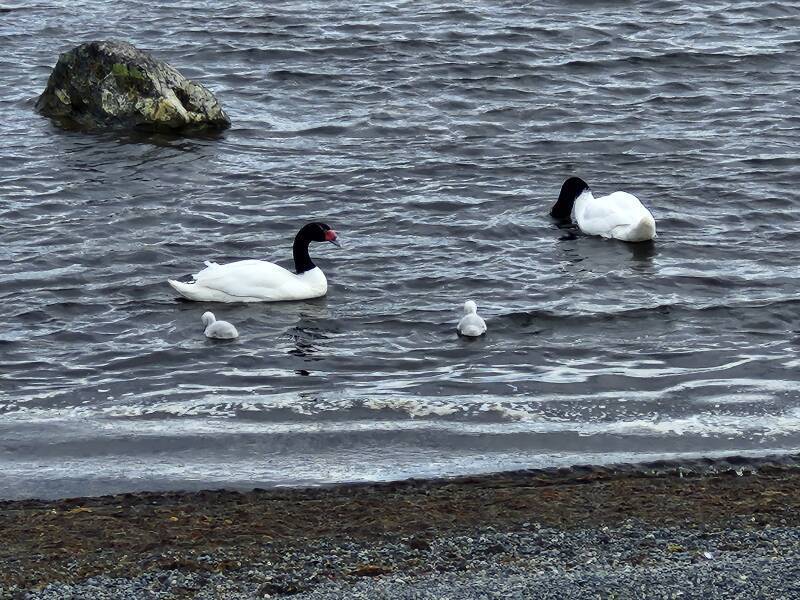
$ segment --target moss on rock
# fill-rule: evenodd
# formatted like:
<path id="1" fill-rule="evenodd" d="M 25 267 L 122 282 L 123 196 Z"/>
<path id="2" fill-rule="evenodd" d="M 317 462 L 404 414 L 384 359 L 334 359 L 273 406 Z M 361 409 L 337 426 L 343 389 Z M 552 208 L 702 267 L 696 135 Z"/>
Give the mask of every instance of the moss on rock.
<path id="1" fill-rule="evenodd" d="M 126 42 L 112 41 L 96 41 L 83 44 L 61 55 L 49 79 L 47 87 L 36 103 L 37 110 L 44 115 L 63 123 L 90 129 L 131 128 L 180 131 L 221 130 L 230 126 L 230 121 L 219 102 L 207 88 L 187 79 L 171 66 Z"/>

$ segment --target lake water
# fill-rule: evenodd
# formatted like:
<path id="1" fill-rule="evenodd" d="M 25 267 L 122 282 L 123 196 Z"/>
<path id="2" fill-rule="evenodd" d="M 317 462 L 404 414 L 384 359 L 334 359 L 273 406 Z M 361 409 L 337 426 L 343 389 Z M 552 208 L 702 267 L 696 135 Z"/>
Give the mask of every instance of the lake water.
<path id="1" fill-rule="evenodd" d="M 515 468 L 668 457 L 800 450 L 800 161 L 800 12 L 794 2 L 563 1 L 521 2 L 175 2 L 160 7 L 128 2 L 6 2 L 0 8 L 0 310 L 0 497 L 65 496 L 143 489 L 289 485 L 470 473 Z M 216 93 L 234 123 L 219 139 L 67 132 L 32 110 L 60 53 L 86 40 L 125 39 L 169 62 Z M 292 237 L 303 223 L 322 220 L 338 231 L 345 248 L 312 245 L 312 256 L 329 278 L 328 297 L 306 302 L 248 305 L 216 305 L 179 301 L 165 279 L 197 272 L 203 260 L 268 259 L 290 266 Z M 654 244 L 629 244 L 572 234 L 555 226 L 547 215 L 565 177 L 583 176 L 598 195 L 620 189 L 639 195 L 659 222 Z M 489 324 L 488 335 L 476 341 L 458 339 L 455 329 L 464 300 L 472 298 Z M 242 337 L 231 344 L 204 339 L 200 315 L 207 309 L 236 324 Z"/>

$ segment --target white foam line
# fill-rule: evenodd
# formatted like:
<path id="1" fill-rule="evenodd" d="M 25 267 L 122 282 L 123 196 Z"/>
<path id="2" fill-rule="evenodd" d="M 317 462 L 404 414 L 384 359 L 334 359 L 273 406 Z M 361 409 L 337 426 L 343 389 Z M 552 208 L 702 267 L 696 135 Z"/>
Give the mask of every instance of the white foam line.
<path id="1" fill-rule="evenodd" d="M 63 480 L 66 472 L 77 487 L 96 480 L 121 483 L 126 487 L 149 488 L 153 481 L 163 480 L 173 484 L 177 481 L 208 482 L 270 482 L 274 485 L 284 486 L 363 481 L 383 481 L 417 477 L 452 476 L 518 469 L 557 467 L 585 464 L 601 465 L 624 462 L 722 457 L 730 454 L 731 450 L 703 452 L 650 453 L 616 452 L 603 453 L 549 452 L 543 453 L 513 452 L 482 454 L 466 451 L 443 457 L 430 450 L 408 455 L 382 453 L 366 461 L 360 452 L 347 452 L 313 460 L 303 457 L 290 457 L 277 461 L 254 461 L 252 456 L 226 457 L 210 463 L 207 454 L 195 457 L 184 456 L 177 462 L 170 457 L 143 463 L 139 457 L 121 456 L 112 464 L 104 457 L 80 457 L 44 464 L 39 461 L 0 462 L 1 469 L 7 482 L 19 482 L 28 487 L 38 482 L 44 489 L 46 482 Z M 738 455 L 755 457 L 775 453 L 798 452 L 797 448 L 764 448 L 759 450 L 739 451 Z"/>
<path id="2" fill-rule="evenodd" d="M 693 435 L 708 437 L 730 436 L 737 438 L 768 437 L 800 433 L 800 407 L 781 415 L 717 415 L 706 413 L 679 418 L 642 417 L 613 421 L 599 419 L 589 422 L 572 420 L 568 418 L 549 418 L 516 409 L 512 406 L 487 403 L 479 407 L 480 411 L 497 414 L 509 420 L 502 422 L 484 422 L 428 420 L 385 419 L 380 421 L 366 420 L 353 420 L 325 422 L 272 422 L 233 420 L 228 415 L 243 409 L 231 403 L 225 403 L 212 414 L 184 410 L 176 419 L 121 419 L 119 414 L 99 414 L 95 411 L 72 410 L 69 414 L 50 415 L 48 419 L 19 419 L 18 421 L 42 425 L 44 420 L 58 429 L 60 425 L 72 430 L 81 424 L 91 431 L 119 432 L 123 431 L 140 435 L 196 435 L 234 433 L 277 433 L 352 432 L 374 430 L 426 430 L 446 432 L 456 435 L 485 433 L 499 435 L 517 433 L 533 434 L 570 433 L 581 436 L 606 435 L 626 435 L 663 437 Z M 452 415 L 455 407 L 443 406 L 437 411 L 430 408 L 421 409 L 405 402 L 395 403 L 375 403 L 375 410 L 389 409 L 400 410 L 420 416 Z M 256 405 L 245 405 L 257 411 L 265 409 Z"/>

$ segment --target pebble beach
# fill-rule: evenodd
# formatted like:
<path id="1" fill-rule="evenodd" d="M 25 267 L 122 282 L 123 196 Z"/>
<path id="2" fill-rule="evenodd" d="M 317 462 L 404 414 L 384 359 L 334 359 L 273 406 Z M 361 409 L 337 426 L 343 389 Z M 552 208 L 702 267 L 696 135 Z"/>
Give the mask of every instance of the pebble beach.
<path id="1" fill-rule="evenodd" d="M 789 457 L 758 460 L 707 461 L 523 471 L 482 476 L 308 489 L 129 494 L 55 501 L 19 501 L 0 503 L 0 525 L 5 542 L 0 550 L 0 598 L 52 599 L 105 598 L 165 599 L 338 598 L 800 598 L 800 471 Z"/>

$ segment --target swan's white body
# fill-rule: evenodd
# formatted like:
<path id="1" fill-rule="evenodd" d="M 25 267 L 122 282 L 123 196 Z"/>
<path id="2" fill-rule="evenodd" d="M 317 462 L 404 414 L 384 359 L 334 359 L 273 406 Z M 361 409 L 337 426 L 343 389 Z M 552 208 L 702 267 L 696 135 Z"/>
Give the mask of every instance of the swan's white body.
<path id="1" fill-rule="evenodd" d="M 215 302 L 266 302 L 309 299 L 324 296 L 327 291 L 327 281 L 321 269 L 315 267 L 298 275 L 276 264 L 260 260 L 248 259 L 222 265 L 206 261 L 206 268 L 194 275 L 194 281 L 189 283 L 168 280 L 169 284 L 180 294 L 189 300 Z"/>
<path id="2" fill-rule="evenodd" d="M 590 190 L 587 189 L 576 198 L 573 208 L 572 219 L 584 233 L 631 242 L 637 242 L 650 240 L 656 237 L 656 226 L 654 218 L 650 212 L 634 195 L 620 191 L 615 192 L 606 196 L 595 198 Z"/>
<path id="3" fill-rule="evenodd" d="M 470 300 L 464 303 L 464 314 L 457 327 L 458 333 L 464 336 L 473 337 L 477 337 L 484 334 L 487 330 L 486 322 L 477 313 L 477 308 L 476 303 Z"/>
<path id="4" fill-rule="evenodd" d="M 239 336 L 238 330 L 230 323 L 226 321 L 217 321 L 213 313 L 207 311 L 202 315 L 201 319 L 205 327 L 204 333 L 206 337 L 220 339 L 233 339 Z"/>

